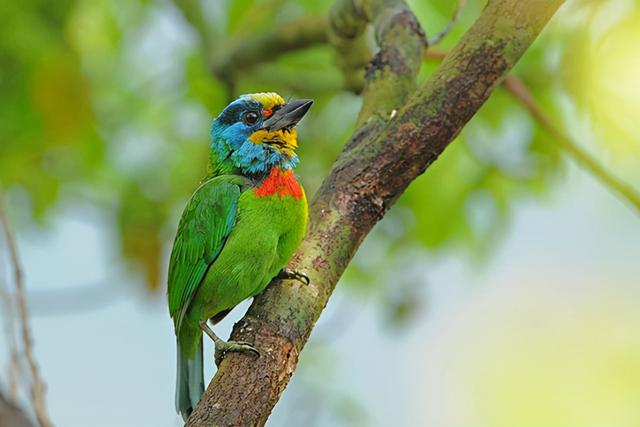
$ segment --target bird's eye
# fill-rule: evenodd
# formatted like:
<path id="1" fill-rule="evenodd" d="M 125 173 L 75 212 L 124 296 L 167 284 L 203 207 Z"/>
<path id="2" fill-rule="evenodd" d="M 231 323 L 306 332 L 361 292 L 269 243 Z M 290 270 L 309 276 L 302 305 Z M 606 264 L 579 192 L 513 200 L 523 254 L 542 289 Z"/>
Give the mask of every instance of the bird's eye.
<path id="1" fill-rule="evenodd" d="M 252 125 L 256 123 L 258 121 L 259 117 L 258 113 L 251 111 L 246 113 L 245 113 L 242 119 L 245 124 Z"/>

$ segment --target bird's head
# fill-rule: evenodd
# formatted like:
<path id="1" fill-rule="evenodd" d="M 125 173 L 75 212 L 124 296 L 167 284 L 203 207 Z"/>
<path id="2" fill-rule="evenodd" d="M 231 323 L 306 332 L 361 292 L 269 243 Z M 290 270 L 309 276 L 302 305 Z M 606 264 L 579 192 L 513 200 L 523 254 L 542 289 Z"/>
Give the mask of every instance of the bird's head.
<path id="1" fill-rule="evenodd" d="M 244 94 L 229 104 L 214 121 L 212 127 L 212 163 L 230 164 L 239 169 L 243 174 L 252 175 L 266 173 L 276 165 L 286 169 L 295 167 L 299 160 L 296 154 L 297 144 L 297 133 L 294 127 L 305 114 L 312 104 L 312 100 L 291 100 L 287 102 L 279 95 L 275 93 Z"/>

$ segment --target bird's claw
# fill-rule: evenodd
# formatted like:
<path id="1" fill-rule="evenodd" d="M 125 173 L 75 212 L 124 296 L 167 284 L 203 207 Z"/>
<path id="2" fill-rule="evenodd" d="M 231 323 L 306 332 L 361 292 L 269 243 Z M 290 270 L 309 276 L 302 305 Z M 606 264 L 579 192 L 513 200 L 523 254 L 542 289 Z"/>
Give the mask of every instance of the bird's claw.
<path id="1" fill-rule="evenodd" d="M 304 273 L 296 270 L 282 269 L 279 274 L 277 278 L 284 279 L 297 280 L 306 285 L 310 285 L 310 280 L 308 276 Z"/>
<path id="2" fill-rule="evenodd" d="M 214 357 L 216 365 L 218 367 L 228 352 L 234 352 L 251 353 L 257 357 L 260 357 L 260 352 L 254 347 L 250 344 L 246 342 L 238 341 L 220 341 L 215 342 L 215 352 Z"/>

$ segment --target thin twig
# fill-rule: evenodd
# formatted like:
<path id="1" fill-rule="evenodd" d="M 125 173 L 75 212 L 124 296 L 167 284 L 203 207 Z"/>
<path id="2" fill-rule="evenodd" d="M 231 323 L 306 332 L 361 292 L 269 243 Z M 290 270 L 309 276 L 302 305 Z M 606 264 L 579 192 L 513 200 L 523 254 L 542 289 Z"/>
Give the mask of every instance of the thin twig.
<path id="1" fill-rule="evenodd" d="M 640 194 L 631 186 L 613 175 L 577 143 L 570 138 L 539 105 L 523 81 L 514 75 L 508 75 L 504 80 L 502 85 L 526 108 L 534 119 L 554 138 L 561 149 L 573 158 L 576 163 L 583 167 L 596 177 L 606 186 L 621 196 L 640 211 Z M 430 50 L 425 53 L 425 59 L 441 61 L 446 57 L 447 52 Z"/>
<path id="2" fill-rule="evenodd" d="M 33 409 L 37 419 L 41 427 L 54 427 L 47 414 L 45 400 L 45 393 L 46 387 L 40 376 L 38 366 L 34 356 L 33 345 L 33 340 L 30 326 L 27 303 L 26 303 L 24 279 L 16 243 L 7 219 L 3 205 L 2 194 L 0 191 L 0 224 L 3 228 L 12 266 L 14 271 L 14 276 L 18 305 L 19 318 L 25 356 L 31 373 L 31 394 Z"/>
<path id="3" fill-rule="evenodd" d="M 607 186 L 612 189 L 638 209 L 640 210 L 640 196 L 633 187 L 613 175 L 578 144 L 573 141 L 565 132 L 556 125 L 551 117 L 547 115 L 533 97 L 531 93 L 521 79 L 515 76 L 511 75 L 504 80 L 503 85 L 530 113 L 538 122 L 556 141 L 565 152 L 571 155 L 576 162 L 596 176 Z"/>
<path id="4" fill-rule="evenodd" d="M 9 397 L 14 403 L 17 399 L 19 378 L 20 376 L 20 368 L 16 338 L 15 333 L 14 314 L 12 304 L 12 297 L 6 288 L 4 280 L 0 278 L 0 298 L 3 302 L 4 313 L 4 328 L 9 355 L 8 376 L 8 381 Z"/>
<path id="5" fill-rule="evenodd" d="M 15 341 L 10 352 L 9 373 L 9 382 L 10 398 L 16 401 L 18 397 L 18 386 L 21 374 L 21 367 L 17 347 L 15 347 Z M 13 339 L 15 340 L 15 336 Z"/>
<path id="6" fill-rule="evenodd" d="M 461 12 L 465 5 L 466 0 L 459 0 L 455 12 L 451 19 L 448 23 L 446 27 L 431 40 L 429 40 L 429 45 L 433 46 L 439 43 L 443 38 L 447 36 L 459 19 Z"/>
<path id="7" fill-rule="evenodd" d="M 8 350 L 9 357 L 8 372 L 8 379 L 9 399 L 14 402 L 17 400 L 19 379 L 20 375 L 20 368 L 16 335 L 15 330 L 14 311 L 13 309 L 12 296 L 5 281 L 4 271 L 0 269 L 0 300 L 2 300 L 4 319 L 4 329 Z M 2 254 L 0 252 L 0 268 L 4 266 Z"/>

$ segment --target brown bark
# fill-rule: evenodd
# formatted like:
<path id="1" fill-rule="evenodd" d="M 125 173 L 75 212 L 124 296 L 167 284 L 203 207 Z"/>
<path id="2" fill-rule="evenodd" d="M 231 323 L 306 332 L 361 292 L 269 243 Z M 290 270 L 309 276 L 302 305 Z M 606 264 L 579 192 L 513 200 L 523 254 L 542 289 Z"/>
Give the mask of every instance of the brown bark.
<path id="1" fill-rule="evenodd" d="M 525 51 L 560 5 L 563 0 L 492 0 L 480 17 L 433 75 L 403 105 L 393 109 L 388 116 L 383 116 L 378 105 L 366 105 L 397 98 L 393 84 L 371 84 L 376 95 L 365 95 L 363 108 L 369 108 L 372 114 L 352 137 L 311 203 L 309 229 L 304 242 L 288 267 L 306 272 L 312 281 L 308 286 L 292 281 L 275 281 L 254 302 L 246 315 L 234 328 L 231 339 L 252 342 L 263 355 L 258 359 L 242 354 L 228 354 L 186 425 L 190 427 L 264 425 L 296 367 L 298 357 L 338 280 L 364 238 L 408 185 L 434 161 L 487 99 L 491 92 Z M 404 55 L 390 55 L 382 62 L 373 62 L 372 67 L 380 66 L 384 71 L 402 79 L 411 75 Z"/>

